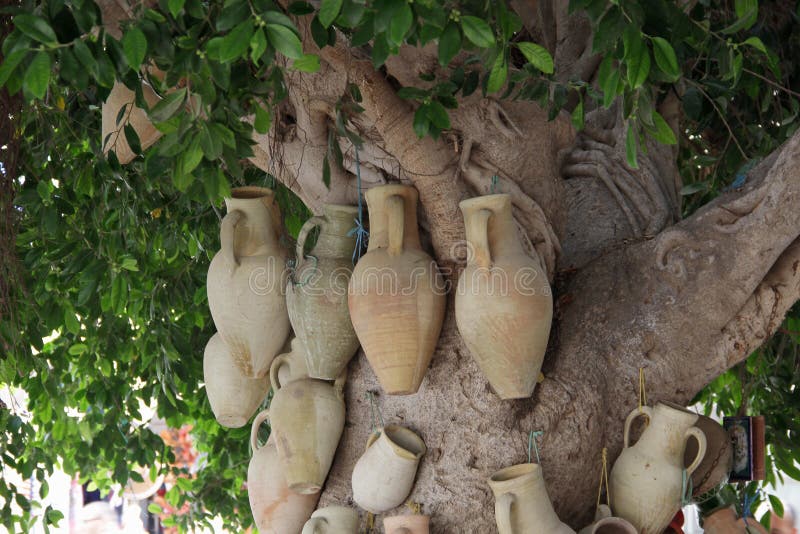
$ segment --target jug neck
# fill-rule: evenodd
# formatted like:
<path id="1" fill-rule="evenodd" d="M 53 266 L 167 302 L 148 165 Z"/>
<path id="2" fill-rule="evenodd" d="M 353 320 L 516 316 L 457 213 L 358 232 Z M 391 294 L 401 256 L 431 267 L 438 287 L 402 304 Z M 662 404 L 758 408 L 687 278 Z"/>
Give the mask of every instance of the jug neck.
<path id="1" fill-rule="evenodd" d="M 352 206 L 325 205 L 323 209 L 325 221 L 320 227 L 320 232 L 313 250 L 311 254 L 319 258 L 352 258 L 356 243 L 355 233 L 348 235 L 356 227 L 355 223 L 358 213 L 357 208 Z"/>
<path id="2" fill-rule="evenodd" d="M 497 194 L 472 198 L 460 203 L 465 223 L 466 237 L 473 251 L 468 257 L 468 261 L 472 263 L 481 263 L 483 251 L 479 249 L 483 246 L 488 246 L 488 255 L 492 261 L 499 257 L 524 253 L 517 234 L 517 230 L 513 218 L 511 198 L 506 194 Z"/>
<path id="3" fill-rule="evenodd" d="M 698 416 L 681 408 L 675 408 L 659 402 L 654 411 L 654 417 L 642 434 L 637 445 L 642 444 L 642 448 L 653 452 L 671 463 L 682 467 L 684 449 L 686 441 L 686 431 L 694 425 Z"/>
<path id="4" fill-rule="evenodd" d="M 421 249 L 417 221 L 417 212 L 418 192 L 414 187 L 402 185 L 387 185 L 371 188 L 365 194 L 369 211 L 370 233 L 368 251 L 390 247 L 390 232 L 398 230 L 398 224 L 402 229 L 402 249 Z M 402 201 L 402 212 L 394 212 L 390 207 L 396 196 Z"/>
<path id="5" fill-rule="evenodd" d="M 228 213 L 235 210 L 240 211 L 245 215 L 236 226 L 234 247 L 240 255 L 248 256 L 265 254 L 277 245 L 280 232 L 280 215 L 274 201 L 274 193 L 270 189 L 255 187 L 243 187 L 232 190 L 232 197 L 225 200 Z"/>
<path id="6" fill-rule="evenodd" d="M 556 514 L 547 491 L 541 468 L 538 464 L 529 463 L 512 466 L 495 473 L 489 481 L 496 498 L 505 493 L 512 493 L 515 497 L 512 513 L 521 514 L 531 517 L 536 517 L 542 532 L 557 531 L 562 523 Z"/>

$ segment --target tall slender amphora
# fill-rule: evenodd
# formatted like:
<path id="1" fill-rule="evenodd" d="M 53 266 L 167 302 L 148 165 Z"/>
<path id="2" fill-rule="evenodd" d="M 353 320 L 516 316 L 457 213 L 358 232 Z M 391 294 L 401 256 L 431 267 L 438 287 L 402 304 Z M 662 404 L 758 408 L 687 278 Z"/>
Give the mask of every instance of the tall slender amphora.
<path id="1" fill-rule="evenodd" d="M 654 409 L 646 406 L 632 411 L 626 419 L 624 430 L 624 448 L 613 467 L 610 476 L 611 507 L 616 515 L 627 520 L 642 534 L 660 534 L 668 525 L 681 506 L 684 491 L 690 492 L 688 481 L 706 453 L 706 437 L 700 429 L 694 426 L 698 416 L 682 407 L 661 401 Z M 650 422 L 634 446 L 629 445 L 631 423 L 640 415 L 646 416 Z M 696 457 L 683 475 L 684 450 L 690 437 L 696 438 L 698 445 Z"/>
<path id="2" fill-rule="evenodd" d="M 512 465 L 493 474 L 488 481 L 495 497 L 495 516 L 499 534 L 575 534 L 574 530 L 560 520 L 553 509 L 543 478 L 541 465 L 533 463 Z"/>
<path id="3" fill-rule="evenodd" d="M 282 349 L 289 333 L 289 320 L 286 308 L 284 290 L 286 283 L 285 269 L 286 251 L 279 241 L 281 224 L 280 215 L 272 190 L 258 187 L 242 187 L 232 190 L 232 198 L 226 199 L 227 213 L 223 219 L 220 233 L 221 249 L 213 258 L 208 271 L 207 286 L 209 305 L 214 323 L 229 349 L 234 360 L 244 375 L 253 378 L 265 376 L 275 355 Z"/>
<path id="4" fill-rule="evenodd" d="M 365 194 L 369 210 L 370 234 L 368 251 L 359 261 L 354 270 L 349 287 L 349 308 L 353 325 L 366 355 L 384 390 L 389 394 L 405 395 L 417 392 L 433 355 L 444 318 L 445 296 L 443 280 L 433 259 L 421 249 L 419 238 L 416 213 L 418 193 L 413 187 L 400 185 L 387 185 L 369 189 Z"/>
<path id="5" fill-rule="evenodd" d="M 496 194 L 461 201 L 460 207 L 464 216 L 468 246 L 467 266 L 460 276 L 455 300 L 457 325 L 465 343 L 495 392 L 503 399 L 527 398 L 532 395 L 542 364 L 547 346 L 552 317 L 552 293 L 546 276 L 538 260 L 527 255 L 522 248 L 512 214 L 510 195 Z"/>
<path id="6" fill-rule="evenodd" d="M 359 343 L 351 322 L 347 299 L 348 285 L 353 268 L 352 258 L 356 242 L 354 235 L 349 235 L 359 210 L 355 207 L 329 204 L 323 207 L 323 215 L 313 217 L 306 222 L 299 233 L 296 251 L 296 269 L 292 280 L 288 282 L 286 299 L 289 317 L 296 336 L 305 346 L 309 376 L 320 379 L 333 380 L 340 375 L 357 350 Z M 320 231 L 316 244 L 307 258 L 303 252 L 306 239 L 311 230 L 319 226 Z"/>

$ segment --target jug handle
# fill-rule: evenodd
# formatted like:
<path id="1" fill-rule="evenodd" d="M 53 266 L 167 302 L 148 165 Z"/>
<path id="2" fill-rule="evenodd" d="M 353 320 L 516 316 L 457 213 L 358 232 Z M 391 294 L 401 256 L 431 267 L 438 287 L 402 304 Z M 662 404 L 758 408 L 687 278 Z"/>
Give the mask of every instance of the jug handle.
<path id="1" fill-rule="evenodd" d="M 326 525 L 328 523 L 326 518 L 322 517 L 313 517 L 308 520 L 304 526 L 301 534 L 316 534 L 321 531 L 319 529 L 322 525 Z"/>
<path id="2" fill-rule="evenodd" d="M 259 428 L 264 421 L 269 419 L 269 409 L 260 412 L 255 418 L 252 424 L 251 429 L 250 442 L 253 453 L 260 449 L 257 438 Z"/>
<path id="3" fill-rule="evenodd" d="M 694 437 L 698 443 L 698 451 L 695 458 L 687 469 L 687 476 L 691 475 L 696 469 L 702 461 L 704 459 L 707 448 L 707 440 L 705 435 L 699 427 L 690 427 L 685 433 L 686 441 L 692 437 Z"/>
<path id="4" fill-rule="evenodd" d="M 298 235 L 296 246 L 296 256 L 295 271 L 298 271 L 305 260 L 304 250 L 305 246 L 305 243 L 309 233 L 316 227 L 328 221 L 324 216 L 313 216 L 304 223 Z"/>
<path id="5" fill-rule="evenodd" d="M 275 357 L 270 367 L 270 383 L 273 390 L 273 394 L 279 390 L 282 386 L 279 379 L 279 370 L 282 365 L 290 363 L 289 359 L 290 353 L 285 353 Z"/>
<path id="6" fill-rule="evenodd" d="M 488 222 L 493 214 L 492 210 L 484 209 L 480 209 L 474 216 L 475 224 L 478 230 L 477 235 L 473 234 L 473 251 L 475 262 L 479 267 L 487 269 L 491 267 L 492 261 L 491 253 L 488 238 Z"/>
<path id="7" fill-rule="evenodd" d="M 643 406 L 640 408 L 636 408 L 630 413 L 626 419 L 624 427 L 624 448 L 629 448 L 629 438 L 630 428 L 634 420 L 641 415 L 647 416 L 648 421 L 652 421 L 653 415 L 652 407 L 647 406 Z"/>
<path id="8" fill-rule="evenodd" d="M 495 512 L 498 528 L 500 534 L 513 534 L 511 518 L 511 508 L 515 499 L 513 493 L 505 493 L 498 497 L 495 504 Z"/>
<path id="9" fill-rule="evenodd" d="M 239 261 L 235 254 L 234 241 L 235 228 L 244 215 L 242 211 L 238 210 L 233 210 L 225 215 L 222 220 L 220 230 L 220 236 L 221 252 L 225 260 L 234 267 L 239 266 Z"/>
<path id="10" fill-rule="evenodd" d="M 389 243 L 388 252 L 389 256 L 397 256 L 401 254 L 403 250 L 404 228 L 405 221 L 404 218 L 404 198 L 400 195 L 392 195 L 387 200 L 388 228 L 388 239 Z"/>
<path id="11" fill-rule="evenodd" d="M 347 369 L 346 366 L 335 380 L 333 385 L 335 393 L 339 398 L 343 398 L 343 392 L 347 377 Z"/>
<path id="12" fill-rule="evenodd" d="M 368 438 L 366 445 L 365 450 L 369 450 L 369 449 L 373 444 L 380 436 L 384 428 L 380 428 L 373 431 Z"/>

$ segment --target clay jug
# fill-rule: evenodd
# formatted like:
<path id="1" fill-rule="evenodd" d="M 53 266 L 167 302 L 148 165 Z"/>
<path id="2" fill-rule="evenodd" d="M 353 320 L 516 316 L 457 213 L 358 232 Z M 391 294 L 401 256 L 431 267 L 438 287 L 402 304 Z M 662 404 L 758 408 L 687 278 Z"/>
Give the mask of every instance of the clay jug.
<path id="1" fill-rule="evenodd" d="M 692 482 L 692 496 L 699 496 L 727 482 L 732 467 L 733 457 L 733 448 L 728 434 L 718 422 L 706 416 L 699 416 L 694 426 L 698 427 L 706 437 L 707 450 L 701 462 L 691 476 Z M 689 466 L 697 454 L 697 443 L 694 439 L 687 443 L 684 455 L 684 466 Z"/>
<path id="2" fill-rule="evenodd" d="M 579 534 L 638 534 L 635 528 L 627 521 L 621 518 L 613 517 L 611 510 L 607 505 L 600 505 L 596 511 L 595 522 L 579 531 Z"/>
<path id="3" fill-rule="evenodd" d="M 615 514 L 629 521 L 642 534 L 659 534 L 666 528 L 681 506 L 684 491 L 683 472 L 684 449 L 689 438 L 694 437 L 698 443 L 698 454 L 686 470 L 686 476 L 690 477 L 706 453 L 706 438 L 702 431 L 694 425 L 697 420 L 697 415 L 677 405 L 661 402 L 654 409 L 646 406 L 632 411 L 627 418 L 624 427 L 624 448 L 613 467 L 610 476 L 610 486 L 611 506 Z M 641 415 L 645 415 L 650 422 L 635 445 L 629 446 L 630 424 Z"/>
<path id="4" fill-rule="evenodd" d="M 418 193 L 413 187 L 401 185 L 387 185 L 369 189 L 365 194 L 370 214 L 370 235 L 368 251 L 357 263 L 349 284 L 349 309 L 354 328 L 372 368 L 386 393 L 401 395 L 417 392 L 434 352 L 444 317 L 445 301 L 445 289 L 442 278 L 434 261 L 421 249 L 416 216 Z"/>
<path id="5" fill-rule="evenodd" d="M 538 260 L 527 255 L 522 248 L 512 214 L 511 197 L 506 194 L 495 194 L 462 201 L 460 205 L 464 218 L 468 248 L 467 266 L 460 276 L 455 301 L 455 312 L 458 328 L 467 347 L 498 396 L 503 399 L 527 398 L 532 395 L 541 368 L 548 342 L 553 310 L 552 295 L 547 277 Z"/>
<path id="6" fill-rule="evenodd" d="M 306 362 L 306 355 L 305 348 L 300 340 L 296 337 L 291 340 L 291 351 L 279 355 L 274 359 L 270 369 L 270 381 L 267 383 L 278 383 L 284 385 L 296 380 L 307 378 L 309 374 Z M 277 376 L 273 377 L 272 373 L 277 373 Z"/>
<path id="7" fill-rule="evenodd" d="M 281 224 L 280 215 L 271 190 L 257 187 L 242 187 L 232 190 L 232 198 L 226 199 L 228 212 L 223 219 L 220 233 L 221 249 L 212 259 L 208 273 L 207 285 L 209 305 L 214 323 L 243 374 L 253 378 L 265 376 L 273 359 L 283 347 L 289 333 L 289 321 L 286 308 L 284 290 L 286 283 L 285 263 L 286 251 L 279 242 Z"/>
<path id="8" fill-rule="evenodd" d="M 319 492 L 304 495 L 293 492 L 288 488 L 282 464 L 279 459 L 276 446 L 272 435 L 264 446 L 258 447 L 257 434 L 261 423 L 268 417 L 267 412 L 261 412 L 255 419 L 251 428 L 252 457 L 248 469 L 247 488 L 251 510 L 259 532 L 266 534 L 299 534 L 304 524 L 310 517 L 316 506 L 320 496 Z"/>
<path id="9" fill-rule="evenodd" d="M 116 82 L 102 106 L 102 119 L 101 126 L 103 153 L 113 151 L 121 164 L 126 164 L 133 160 L 136 156 L 128 144 L 124 130 L 125 124 L 130 124 L 138 135 L 142 151 L 152 146 L 163 134 L 153 126 L 144 110 L 135 105 L 135 93 L 129 89 L 121 82 Z M 149 85 L 142 83 L 142 89 L 144 100 L 152 107 L 161 100 Z M 122 109 L 125 105 L 125 110 L 121 121 L 117 124 L 117 117 Z"/>
<path id="10" fill-rule="evenodd" d="M 571 528 L 562 522 L 554 512 L 543 478 L 541 466 L 534 463 L 512 465 L 493 474 L 488 481 L 496 499 L 495 508 L 495 516 L 499 534 L 575 534 Z"/>
<path id="11" fill-rule="evenodd" d="M 237 428 L 245 425 L 264 400 L 269 389 L 269 382 L 267 378 L 249 378 L 243 375 L 231 356 L 230 351 L 218 333 L 215 333 L 207 344 L 204 353 L 203 366 L 205 387 L 211 408 L 219 425 L 230 428 Z"/>
<path id="12" fill-rule="evenodd" d="M 352 325 L 347 300 L 347 288 L 353 268 L 353 255 L 356 237 L 348 235 L 353 226 L 359 210 L 355 207 L 329 204 L 323 207 L 324 215 L 312 217 L 303 226 L 298 237 L 296 249 L 296 267 L 293 279 L 288 282 L 286 299 L 289 316 L 295 334 L 305 346 L 309 377 L 332 380 L 339 376 L 358 349 L 359 343 Z M 307 235 L 317 226 L 321 229 L 316 243 L 308 258 L 303 253 Z"/>
<path id="13" fill-rule="evenodd" d="M 368 439 L 365 453 L 358 460 L 353 470 L 352 477 L 353 499 L 362 508 L 374 514 L 385 512 L 401 505 L 411 492 L 420 460 L 427 450 L 422 439 L 412 431 L 398 425 L 389 425 L 372 433 Z"/>
<path id="14" fill-rule="evenodd" d="M 318 492 L 324 483 L 332 463 L 344 427 L 345 409 L 343 390 L 345 379 L 344 371 L 333 385 L 321 380 L 308 378 L 296 380 L 284 385 L 279 382 L 279 372 L 271 372 L 273 395 L 269 411 L 269 418 L 276 441 L 279 456 L 283 464 L 289 489 L 298 493 L 307 494 Z M 273 363 L 273 369 L 283 364 L 280 359 Z"/>
<path id="15" fill-rule="evenodd" d="M 429 527 L 430 517 L 426 515 L 403 515 L 383 518 L 385 534 L 429 534 Z"/>
<path id="16" fill-rule="evenodd" d="M 358 512 L 352 508 L 341 506 L 330 506 L 318 510 L 314 512 L 303 528 L 302 534 L 358 534 L 359 522 Z"/>

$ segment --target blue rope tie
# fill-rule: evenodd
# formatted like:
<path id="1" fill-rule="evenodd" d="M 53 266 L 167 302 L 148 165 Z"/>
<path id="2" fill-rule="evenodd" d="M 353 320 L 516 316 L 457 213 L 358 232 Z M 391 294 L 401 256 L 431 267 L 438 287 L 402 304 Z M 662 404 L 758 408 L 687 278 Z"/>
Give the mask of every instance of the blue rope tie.
<path id="1" fill-rule="evenodd" d="M 348 232 L 348 237 L 356 236 L 356 242 L 352 258 L 353 265 L 356 264 L 368 242 L 369 233 L 365 228 L 363 224 L 362 192 L 360 170 L 360 164 L 358 148 L 354 145 L 356 165 L 356 169 L 358 196 L 358 218 L 354 220 L 355 227 Z"/>
<path id="2" fill-rule="evenodd" d="M 747 517 L 753 517 L 752 514 L 751 509 L 754 503 L 757 501 L 760 494 L 760 489 L 756 489 L 756 492 L 751 496 L 749 493 L 745 492 L 742 508 L 742 518 L 744 521 L 745 525 L 747 525 Z"/>
<path id="3" fill-rule="evenodd" d="M 682 469 L 682 479 L 681 502 L 681 506 L 682 508 L 691 504 L 692 502 L 692 497 L 693 489 L 691 477 L 688 474 L 686 469 Z"/>
<path id="4" fill-rule="evenodd" d="M 532 448 L 535 453 L 537 464 L 540 464 L 540 459 L 538 446 L 536 438 L 537 438 L 543 435 L 543 431 L 532 431 L 529 433 L 528 448 L 528 463 L 531 463 L 531 454 Z"/>

